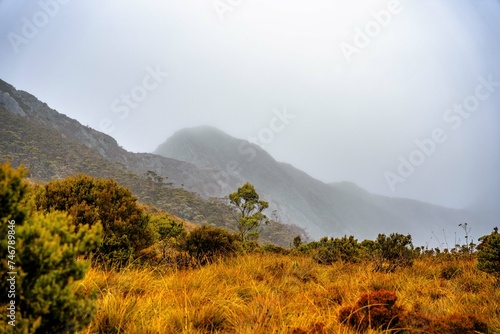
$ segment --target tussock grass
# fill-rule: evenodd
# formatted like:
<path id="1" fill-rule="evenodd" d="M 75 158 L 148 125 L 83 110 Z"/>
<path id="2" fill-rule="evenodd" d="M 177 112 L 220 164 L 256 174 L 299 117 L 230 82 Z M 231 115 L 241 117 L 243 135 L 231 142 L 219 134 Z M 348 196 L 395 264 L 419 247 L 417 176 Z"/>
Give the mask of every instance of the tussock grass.
<path id="1" fill-rule="evenodd" d="M 367 263 L 319 265 L 307 257 L 273 254 L 252 254 L 220 261 L 198 269 L 178 270 L 156 268 L 123 270 L 118 273 L 91 269 L 80 287 L 89 293 L 94 290 L 100 295 L 95 319 L 84 333 L 250 333 L 355 333 L 354 329 L 340 324 L 338 317 L 341 308 L 355 303 L 363 294 L 379 290 L 394 291 L 397 296 L 397 304 L 407 311 L 418 312 L 432 318 L 457 314 L 472 315 L 487 323 L 492 333 L 500 333 L 500 291 L 494 288 L 494 279 L 476 269 L 474 259 L 464 259 L 442 262 L 432 258 L 417 260 L 412 268 L 405 268 L 390 274 L 373 272 Z M 367 333 L 381 333 L 376 330 L 368 329 Z"/>

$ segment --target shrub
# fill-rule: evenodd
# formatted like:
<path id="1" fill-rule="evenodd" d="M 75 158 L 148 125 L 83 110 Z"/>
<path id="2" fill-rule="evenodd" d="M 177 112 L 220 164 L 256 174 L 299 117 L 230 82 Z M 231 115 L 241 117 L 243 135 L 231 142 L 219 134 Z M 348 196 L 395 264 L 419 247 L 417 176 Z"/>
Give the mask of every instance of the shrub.
<path id="1" fill-rule="evenodd" d="M 152 245 L 154 241 L 154 232 L 149 224 L 149 217 L 137 203 L 137 199 L 133 197 L 129 189 L 119 186 L 114 180 L 103 180 L 82 175 L 50 182 L 36 193 L 36 207 L 47 212 L 56 211 L 66 211 L 70 214 L 77 229 L 84 224 L 91 226 L 100 222 L 103 228 L 103 239 L 94 258 L 98 263 L 121 267 L 134 257 L 139 255 L 140 251 Z"/>
<path id="2" fill-rule="evenodd" d="M 262 253 L 262 249 L 260 245 L 259 245 L 257 241 L 249 241 L 241 242 L 237 241 L 238 247 L 238 254 L 247 254 Z"/>
<path id="3" fill-rule="evenodd" d="M 94 303 L 93 296 L 83 296 L 75 291 L 79 280 L 83 279 L 90 265 L 87 261 L 76 259 L 80 256 L 96 248 L 99 242 L 102 227 L 98 224 L 91 228 L 86 225 L 81 226 L 77 232 L 66 214 L 58 213 L 51 213 L 46 215 L 36 215 L 29 219 L 19 230 L 18 259 L 22 273 L 20 274 L 19 305 L 22 320 L 19 327 L 29 328 L 32 324 L 38 324 L 37 333 L 43 333 L 74 332 L 82 329 L 91 322 L 94 309 Z"/>
<path id="4" fill-rule="evenodd" d="M 290 250 L 273 244 L 267 244 L 263 246 L 262 245 L 262 250 L 267 253 L 272 253 L 277 254 L 286 255 L 290 254 Z"/>
<path id="5" fill-rule="evenodd" d="M 28 196 L 29 188 L 28 184 L 22 180 L 26 177 L 27 172 L 22 166 L 15 170 L 10 166 L 10 163 L 0 164 L 0 224 L 2 236 L 7 234 L 7 222 L 10 220 L 15 220 L 18 225 L 23 222 L 29 214 L 31 207 Z M 5 240 L 1 239 L 3 243 Z"/>
<path id="6" fill-rule="evenodd" d="M 353 263 L 356 263 L 360 261 L 361 251 L 360 245 L 353 236 L 345 236 L 341 238 L 331 238 L 329 241 L 326 237 L 321 239 L 313 255 L 313 259 L 320 264 L 331 264 L 338 261 Z"/>
<path id="7" fill-rule="evenodd" d="M 200 265 L 204 265 L 213 261 L 219 257 L 226 257 L 234 255 L 236 253 L 238 236 L 230 233 L 223 229 L 209 226 L 203 226 L 196 229 L 189 234 L 184 244 L 184 248 Z"/>
<path id="8" fill-rule="evenodd" d="M 342 308 L 339 313 L 339 318 L 340 322 L 360 331 L 364 331 L 370 328 L 384 330 L 394 328 L 398 325 L 399 321 L 403 314 L 403 309 L 400 307 L 395 305 L 397 298 L 394 292 L 383 290 L 373 292 L 362 295 L 355 305 Z"/>
<path id="9" fill-rule="evenodd" d="M 477 268 L 480 270 L 493 275 L 496 279 L 496 286 L 500 288 L 500 235 L 498 232 L 498 228 L 495 228 L 493 232 L 489 235 L 484 236 L 479 239 L 481 242 L 477 248 L 477 261 L 478 259 Z"/>
<path id="10" fill-rule="evenodd" d="M 404 235 L 396 233 L 392 233 L 388 238 L 385 234 L 379 234 L 374 243 L 364 244 L 372 248 L 369 252 L 372 259 L 375 265 L 374 271 L 394 272 L 399 267 L 408 267 L 412 266 L 415 255 L 412 240 L 410 235 Z"/>
<path id="11" fill-rule="evenodd" d="M 27 173 L 22 166 L 15 170 L 8 164 L 0 164 L 0 254 L 3 254 L 0 258 L 0 268 L 3 273 L 9 272 L 7 255 L 8 254 L 8 239 L 9 221 L 15 222 L 15 226 L 21 226 L 29 214 L 30 207 L 27 195 L 29 191 L 29 186 L 23 180 Z M 8 282 L 4 279 L 0 279 L 0 291 L 4 292 L 8 291 Z M 1 304 L 7 301 L 6 293 L 2 293 L 1 300 Z"/>
<path id="12" fill-rule="evenodd" d="M 1 263 L 3 273 L 17 271 L 15 284 L 16 288 L 15 295 L 9 302 L 14 301 L 17 310 L 15 327 L 8 326 L 6 330 L 12 329 L 19 333 L 73 333 L 84 328 L 90 323 L 94 308 L 93 296 L 83 296 L 77 290 L 78 281 L 84 277 L 89 267 L 89 263 L 78 259 L 81 255 L 92 251 L 98 244 L 102 228 L 99 223 L 92 227 L 81 225 L 77 232 L 66 214 L 54 213 L 43 215 L 32 212 L 32 206 L 28 196 L 30 187 L 23 180 L 26 174 L 22 167 L 14 171 L 8 164 L 0 166 L 0 217 L 2 232 L 11 237 L 0 240 L 2 254 L 10 254 L 9 259 L 13 268 L 2 258 Z M 3 291 L 7 291 L 5 278 L 0 284 Z M 7 246 L 15 247 L 15 254 L 8 251 Z M 2 309 L 6 309 L 6 300 L 2 300 Z"/>

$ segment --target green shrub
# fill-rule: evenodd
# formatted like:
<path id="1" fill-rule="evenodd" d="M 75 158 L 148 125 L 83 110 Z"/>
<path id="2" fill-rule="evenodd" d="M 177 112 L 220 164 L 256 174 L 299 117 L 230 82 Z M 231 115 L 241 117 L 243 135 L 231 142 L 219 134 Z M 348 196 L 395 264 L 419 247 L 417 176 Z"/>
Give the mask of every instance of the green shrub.
<path id="1" fill-rule="evenodd" d="M 15 170 L 8 164 L 0 164 L 0 255 L 0 269 L 2 273 L 9 272 L 8 260 L 6 255 L 8 254 L 8 241 L 9 221 L 15 222 L 15 226 L 21 226 L 29 214 L 30 206 L 28 199 L 29 186 L 23 179 L 27 173 L 22 166 Z M 8 302 L 5 291 L 8 291 L 8 282 L 4 279 L 0 279 L 1 300 L 0 304 L 4 305 L 4 302 Z"/>
<path id="2" fill-rule="evenodd" d="M 288 255 L 290 252 L 290 250 L 273 244 L 267 244 L 261 247 L 264 252 L 278 254 L 284 255 Z"/>
<path id="3" fill-rule="evenodd" d="M 184 245 L 184 249 L 201 265 L 202 265 L 212 262 L 218 258 L 231 256 L 236 253 L 238 236 L 230 233 L 224 229 L 207 226 L 203 226 L 196 229 L 189 234 Z"/>
<path id="4" fill-rule="evenodd" d="M 83 175 L 79 175 L 61 180 L 52 181 L 36 192 L 36 208 L 47 212 L 56 211 L 65 211 L 69 213 L 77 229 L 84 224 L 93 225 L 100 222 L 103 228 L 103 240 L 96 253 L 94 259 L 97 263 L 120 267 L 131 261 L 134 257 L 138 257 L 140 252 L 154 243 L 154 231 L 149 223 L 150 218 L 138 204 L 137 199 L 133 197 L 129 189 L 119 186 L 114 180 L 103 180 Z"/>
<path id="5" fill-rule="evenodd" d="M 484 236 L 479 239 L 480 243 L 477 248 L 477 261 L 478 259 L 477 268 L 480 270 L 493 275 L 496 279 L 496 286 L 500 288 L 500 235 L 498 232 L 498 228 L 495 228 L 493 232 L 489 235 Z"/>
<path id="6" fill-rule="evenodd" d="M 84 277 L 89 267 L 89 263 L 78 259 L 81 255 L 90 253 L 98 244 L 102 230 L 101 224 L 97 224 L 91 228 L 87 225 L 81 225 L 77 232 L 66 214 L 52 213 L 45 215 L 33 212 L 32 202 L 29 200 L 30 186 L 22 180 L 26 174 L 23 168 L 13 170 L 9 164 L 0 165 L 0 217 L 2 232 L 2 238 L 0 242 L 1 254 L 10 254 L 0 260 L 2 272 L 17 272 L 17 274 L 9 274 L 10 281 L 15 283 L 15 291 L 7 301 L 5 293 L 0 305 L 2 309 L 7 309 L 7 303 L 15 302 L 16 312 L 15 327 L 4 325 L 2 330 L 20 333 L 73 333 L 86 327 L 91 321 L 94 308 L 93 296 L 83 296 L 77 289 L 78 281 Z M 6 279 L 2 279 L 0 285 L 3 291 L 8 291 Z"/>
<path id="7" fill-rule="evenodd" d="M 404 235 L 396 233 L 392 233 L 388 238 L 385 234 L 379 234 L 374 243 L 365 243 L 365 246 L 372 260 L 375 265 L 374 271 L 393 272 L 399 267 L 412 267 L 415 254 L 412 240 L 410 235 Z"/>
<path id="8" fill-rule="evenodd" d="M 244 241 L 246 242 L 237 241 L 236 245 L 237 243 L 238 254 L 251 254 L 262 253 L 262 249 L 260 245 L 259 245 L 257 241 Z"/>
<path id="9" fill-rule="evenodd" d="M 39 324 L 36 333 L 57 333 L 68 332 L 73 333 L 84 328 L 90 323 L 94 309 L 94 303 L 93 296 L 83 296 L 77 290 L 77 281 L 83 279 L 90 266 L 89 261 L 77 260 L 78 257 L 96 248 L 100 240 L 102 228 L 98 223 L 91 228 L 86 225 L 81 226 L 76 232 L 69 218 L 64 213 L 51 213 L 46 215 L 35 215 L 19 228 L 18 259 L 20 266 L 19 308 L 22 320 L 17 328 L 28 328 L 33 324 Z"/>
<path id="10" fill-rule="evenodd" d="M 321 239 L 318 245 L 312 245 L 311 248 L 315 248 L 313 255 L 313 259 L 320 264 L 331 264 L 334 262 L 340 261 L 348 263 L 356 263 L 360 261 L 361 251 L 360 245 L 353 236 L 345 236 L 341 238 L 331 238 L 329 241 L 326 237 Z"/>

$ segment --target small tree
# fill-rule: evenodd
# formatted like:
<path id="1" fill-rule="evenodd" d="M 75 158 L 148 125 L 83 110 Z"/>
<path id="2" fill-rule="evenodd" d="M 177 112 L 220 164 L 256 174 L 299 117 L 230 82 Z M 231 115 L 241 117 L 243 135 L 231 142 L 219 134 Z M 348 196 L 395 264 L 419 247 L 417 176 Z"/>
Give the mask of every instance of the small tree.
<path id="1" fill-rule="evenodd" d="M 479 238 L 480 243 L 477 248 L 477 260 L 478 258 L 477 268 L 480 270 L 493 275 L 496 279 L 496 286 L 500 288 L 500 233 L 498 233 L 498 228 L 495 227 L 493 232 L 490 234 Z"/>
<path id="2" fill-rule="evenodd" d="M 268 202 L 260 200 L 254 186 L 247 182 L 235 192 L 229 195 L 230 202 L 236 206 L 240 213 L 240 217 L 237 224 L 238 233 L 240 241 L 246 241 L 250 239 L 256 239 L 259 235 L 257 229 L 263 222 L 267 224 L 268 220 L 266 215 L 261 212 L 269 206 Z"/>
<path id="3" fill-rule="evenodd" d="M 293 244 L 295 248 L 297 248 L 302 244 L 302 240 L 299 234 L 298 236 L 296 236 L 293 240 Z"/>

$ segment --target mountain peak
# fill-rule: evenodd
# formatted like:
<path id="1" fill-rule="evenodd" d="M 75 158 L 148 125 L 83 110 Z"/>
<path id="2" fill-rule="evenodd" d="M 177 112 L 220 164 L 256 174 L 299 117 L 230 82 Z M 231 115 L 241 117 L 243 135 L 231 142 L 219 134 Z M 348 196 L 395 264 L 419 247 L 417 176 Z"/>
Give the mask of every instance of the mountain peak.
<path id="1" fill-rule="evenodd" d="M 219 129 L 211 126 L 199 126 L 197 127 L 187 128 L 180 130 L 175 133 L 156 149 L 154 153 L 167 157 L 189 162 L 203 167 L 208 166 L 225 170 L 228 164 L 236 164 L 240 166 L 246 165 L 259 164 L 263 161 L 277 163 L 267 152 L 256 145 L 245 140 L 236 138 L 231 136 Z"/>

